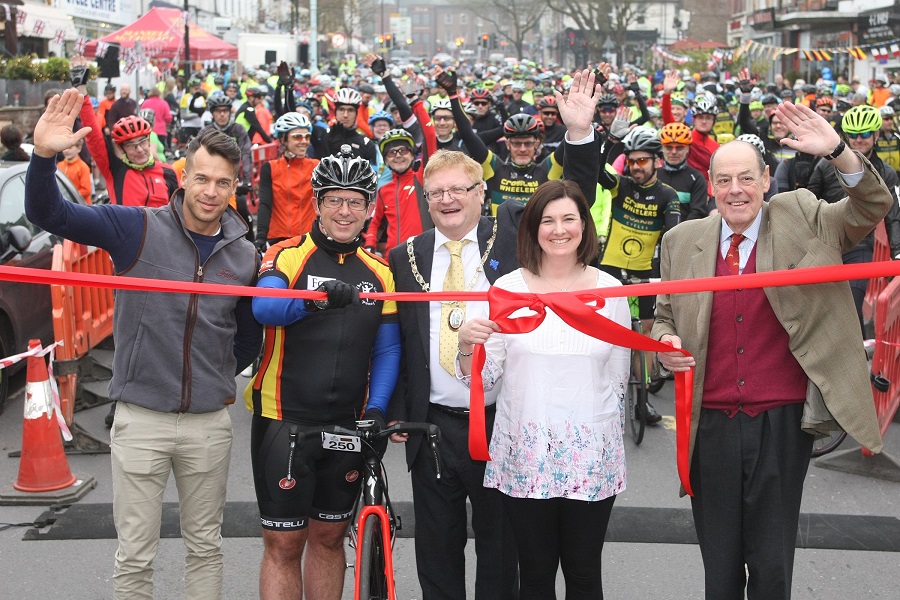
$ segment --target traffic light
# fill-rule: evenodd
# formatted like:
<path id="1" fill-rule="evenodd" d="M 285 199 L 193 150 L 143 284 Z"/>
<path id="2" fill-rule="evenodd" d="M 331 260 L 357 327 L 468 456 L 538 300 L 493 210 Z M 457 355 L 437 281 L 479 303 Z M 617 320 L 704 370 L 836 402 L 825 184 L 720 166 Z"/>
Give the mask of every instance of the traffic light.
<path id="1" fill-rule="evenodd" d="M 481 37 L 481 47 L 486 49 L 490 48 L 490 36 L 487 34 L 483 34 Z"/>

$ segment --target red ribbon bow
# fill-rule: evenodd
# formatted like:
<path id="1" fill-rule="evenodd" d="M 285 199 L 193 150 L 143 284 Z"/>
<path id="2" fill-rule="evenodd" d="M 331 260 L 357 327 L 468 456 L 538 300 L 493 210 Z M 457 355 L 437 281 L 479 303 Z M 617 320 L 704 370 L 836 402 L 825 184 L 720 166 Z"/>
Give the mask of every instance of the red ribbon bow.
<path id="1" fill-rule="evenodd" d="M 492 286 L 487 293 L 490 309 L 490 319 L 498 325 L 501 333 L 520 334 L 535 330 L 544 319 L 548 308 L 575 329 L 592 337 L 620 346 L 638 350 L 661 352 L 672 352 L 672 346 L 646 337 L 599 314 L 606 301 L 597 289 L 571 293 L 527 294 L 514 293 Z M 483 345 L 475 345 L 472 360 L 470 400 L 469 451 L 474 460 L 491 460 L 488 450 L 482 372 L 486 357 Z M 676 422 L 677 469 L 682 486 L 689 495 L 693 495 L 689 477 L 689 436 L 692 410 L 693 372 L 693 368 L 688 372 L 675 373 L 676 399 L 675 406 Z M 536 314 L 513 318 L 509 315 L 525 306 Z M 690 356 L 688 352 L 682 349 L 683 355 Z M 587 302 L 597 302 L 593 306 Z"/>

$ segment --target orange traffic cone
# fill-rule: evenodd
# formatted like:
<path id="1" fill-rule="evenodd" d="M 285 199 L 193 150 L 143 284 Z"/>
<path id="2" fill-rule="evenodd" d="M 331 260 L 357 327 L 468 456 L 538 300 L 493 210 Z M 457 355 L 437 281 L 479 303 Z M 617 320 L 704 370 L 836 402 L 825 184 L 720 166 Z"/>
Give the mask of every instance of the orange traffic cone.
<path id="1" fill-rule="evenodd" d="M 17 490 L 24 492 L 46 492 L 63 489 L 75 483 L 76 478 L 71 471 L 64 453 L 59 425 L 54 415 L 54 409 L 47 367 L 43 357 L 32 356 L 28 358 L 22 448 L 18 477 L 12 486 Z M 40 347 L 40 340 L 30 340 L 29 348 Z"/>

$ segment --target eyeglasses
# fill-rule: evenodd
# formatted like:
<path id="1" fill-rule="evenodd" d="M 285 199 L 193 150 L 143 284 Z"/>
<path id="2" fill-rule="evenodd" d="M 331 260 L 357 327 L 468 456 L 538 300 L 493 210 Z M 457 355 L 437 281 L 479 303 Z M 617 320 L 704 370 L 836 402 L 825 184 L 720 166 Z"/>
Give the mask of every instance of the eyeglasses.
<path id="1" fill-rule="evenodd" d="M 436 122 L 441 121 L 453 121 L 453 116 L 444 115 L 442 116 L 434 116 L 433 115 L 432 120 Z"/>
<path id="2" fill-rule="evenodd" d="M 292 133 L 288 135 L 290 139 L 296 141 L 309 141 L 311 138 L 311 134 L 307 133 Z"/>
<path id="3" fill-rule="evenodd" d="M 868 139 L 874 135 L 874 132 L 868 131 L 869 132 L 857 133 L 848 133 L 846 134 L 848 138 L 854 140 L 858 138 Z"/>
<path id="4" fill-rule="evenodd" d="M 410 149 L 404 146 L 399 146 L 388 150 L 386 153 L 387 156 L 403 156 L 407 155 L 411 153 Z"/>
<path id="5" fill-rule="evenodd" d="M 676 144 L 665 144 L 662 146 L 664 151 L 668 150 L 669 151 L 677 152 L 683 150 L 690 148 L 688 145 Z"/>
<path id="6" fill-rule="evenodd" d="M 542 111 L 540 114 L 543 116 L 557 116 L 557 113 L 554 111 Z"/>
<path id="7" fill-rule="evenodd" d="M 599 108 L 599 113 L 614 113 L 616 112 L 616 108 L 614 107 L 603 107 Z"/>
<path id="8" fill-rule="evenodd" d="M 465 195 L 483 183 L 481 182 L 477 182 L 467 187 L 459 186 L 455 186 L 445 190 L 438 190 L 424 191 L 423 194 L 426 200 L 427 201 L 433 203 L 442 202 L 445 194 L 449 195 L 451 201 L 458 201 L 462 200 L 467 196 Z"/>
<path id="9" fill-rule="evenodd" d="M 641 157 L 636 159 L 626 158 L 626 161 L 629 166 L 636 166 L 645 167 L 653 161 L 653 157 Z"/>
<path id="10" fill-rule="evenodd" d="M 483 101 L 482 101 L 474 101 L 471 103 L 475 106 L 487 106 L 491 103 Z"/>
<path id="11" fill-rule="evenodd" d="M 140 140 L 129 141 L 122 144 L 123 148 L 133 149 L 141 147 L 149 144 L 150 140 L 149 138 L 144 138 Z"/>
<path id="12" fill-rule="evenodd" d="M 344 198 L 332 196 L 326 196 L 319 199 L 322 205 L 331 209 L 340 209 L 343 204 L 346 203 L 350 210 L 361 212 L 366 210 L 368 206 L 367 200 L 359 198 Z"/>

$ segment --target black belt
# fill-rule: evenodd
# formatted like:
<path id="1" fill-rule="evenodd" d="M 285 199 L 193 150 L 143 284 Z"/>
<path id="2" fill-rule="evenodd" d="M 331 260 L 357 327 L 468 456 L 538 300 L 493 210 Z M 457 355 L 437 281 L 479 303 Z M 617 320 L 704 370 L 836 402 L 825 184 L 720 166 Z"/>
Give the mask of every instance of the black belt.
<path id="1" fill-rule="evenodd" d="M 435 403 L 430 403 L 430 407 L 437 411 L 459 419 L 469 419 L 470 409 L 452 407 Z M 496 409 L 496 404 L 485 406 L 485 414 L 490 413 Z"/>

